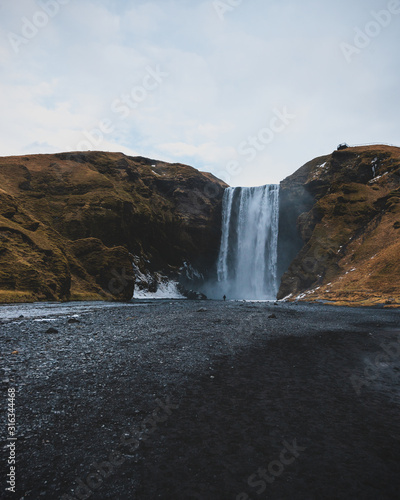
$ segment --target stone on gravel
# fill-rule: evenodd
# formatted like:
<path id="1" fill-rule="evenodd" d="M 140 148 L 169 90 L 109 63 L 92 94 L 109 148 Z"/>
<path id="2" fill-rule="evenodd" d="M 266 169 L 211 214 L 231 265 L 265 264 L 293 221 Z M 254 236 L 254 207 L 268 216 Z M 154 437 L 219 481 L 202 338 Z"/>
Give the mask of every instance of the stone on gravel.
<path id="1" fill-rule="evenodd" d="M 47 329 L 45 333 L 48 334 L 54 334 L 58 333 L 58 330 L 52 327 L 48 328 L 50 329 Z"/>

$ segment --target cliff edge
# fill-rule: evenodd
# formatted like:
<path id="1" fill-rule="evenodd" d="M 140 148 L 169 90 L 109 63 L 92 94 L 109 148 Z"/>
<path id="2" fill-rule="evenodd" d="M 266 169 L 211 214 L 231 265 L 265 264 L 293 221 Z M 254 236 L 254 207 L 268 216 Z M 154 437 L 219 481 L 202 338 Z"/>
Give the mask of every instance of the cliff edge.
<path id="1" fill-rule="evenodd" d="M 148 281 L 145 285 L 156 290 L 158 277 L 177 279 L 180 269 L 206 271 L 216 259 L 220 236 L 221 201 L 225 184 L 210 174 L 198 171 L 190 166 L 167 163 L 139 157 L 128 157 L 121 153 L 89 152 L 68 153 L 6 157 L 0 158 L 0 302 L 22 302 L 42 300 L 92 300 L 105 299 L 130 300 L 139 276 Z"/>
<path id="2" fill-rule="evenodd" d="M 353 147 L 335 151 L 330 155 L 317 158 L 306 164 L 281 183 L 281 235 L 280 246 L 289 250 L 281 257 L 281 270 L 288 269 L 283 275 L 278 297 L 311 301 L 322 300 L 338 304 L 370 305 L 381 304 L 396 306 L 400 305 L 400 147 L 378 146 Z"/>

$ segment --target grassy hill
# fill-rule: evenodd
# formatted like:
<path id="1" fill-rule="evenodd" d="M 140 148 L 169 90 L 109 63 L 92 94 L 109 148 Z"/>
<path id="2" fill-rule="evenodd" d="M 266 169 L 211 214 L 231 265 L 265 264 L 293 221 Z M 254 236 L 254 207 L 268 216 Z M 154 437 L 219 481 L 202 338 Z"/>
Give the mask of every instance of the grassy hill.
<path id="1" fill-rule="evenodd" d="M 129 157 L 119 153 L 85 152 L 7 157 L 0 158 L 0 302 L 47 300 L 108 299 L 126 300 L 132 297 L 134 282 L 133 266 L 145 273 L 161 272 L 175 277 L 184 262 L 206 269 L 214 261 L 218 250 L 221 201 L 224 184 L 213 176 L 185 165 L 166 163 L 139 157 Z"/>
<path id="2" fill-rule="evenodd" d="M 279 297 L 299 297 L 303 300 L 327 300 L 339 304 L 354 304 L 363 305 L 384 304 L 388 306 L 400 305 L 400 147 L 378 146 L 357 147 L 336 151 L 329 155 L 314 159 L 282 182 L 282 196 L 286 201 L 302 207 L 308 205 L 308 210 L 297 214 L 297 229 L 302 241 L 302 247 L 283 276 Z M 308 203 L 301 203 L 305 198 Z"/>

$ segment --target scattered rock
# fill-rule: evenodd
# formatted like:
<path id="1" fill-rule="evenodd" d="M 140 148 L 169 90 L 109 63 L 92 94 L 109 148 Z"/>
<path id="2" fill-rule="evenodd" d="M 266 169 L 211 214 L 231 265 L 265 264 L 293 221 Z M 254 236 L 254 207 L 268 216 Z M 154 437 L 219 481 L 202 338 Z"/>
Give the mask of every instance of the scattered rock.
<path id="1" fill-rule="evenodd" d="M 79 320 L 75 318 L 72 318 L 68 319 L 68 324 L 75 324 L 80 323 L 80 320 Z"/>
<path id="2" fill-rule="evenodd" d="M 203 308 L 201 308 L 196 311 L 198 312 L 207 312 L 207 309 Z"/>
<path id="3" fill-rule="evenodd" d="M 58 330 L 52 327 L 48 328 L 50 329 L 47 329 L 45 333 L 48 334 L 54 334 L 58 333 Z"/>
<path id="4" fill-rule="evenodd" d="M 181 288 L 181 292 L 187 299 L 192 300 L 207 300 L 207 296 L 205 294 L 191 290 L 187 290 L 183 288 Z"/>
<path id="5" fill-rule="evenodd" d="M 11 353 L 14 355 L 16 355 L 20 353 L 18 352 L 20 351 L 16 350 Z"/>
<path id="6" fill-rule="evenodd" d="M 267 317 L 270 319 L 277 319 L 277 316 L 274 314 L 272 314 Z"/>

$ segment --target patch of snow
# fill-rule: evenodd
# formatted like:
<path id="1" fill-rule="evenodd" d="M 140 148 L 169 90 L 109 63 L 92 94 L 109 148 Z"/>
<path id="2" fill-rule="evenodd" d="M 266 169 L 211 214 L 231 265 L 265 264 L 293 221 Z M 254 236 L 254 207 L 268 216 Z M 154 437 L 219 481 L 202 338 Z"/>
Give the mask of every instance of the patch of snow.
<path id="1" fill-rule="evenodd" d="M 32 321 L 37 322 L 53 322 L 58 320 L 58 318 L 38 318 L 40 319 L 35 319 Z"/>
<path id="2" fill-rule="evenodd" d="M 270 300 L 264 299 L 245 299 L 241 302 L 250 303 L 272 303 L 276 302 L 276 300 L 268 299 Z M 229 301 L 233 302 L 237 302 L 239 301 L 234 299 L 232 300 L 227 299 Z"/>
<path id="3" fill-rule="evenodd" d="M 137 265 L 135 265 L 133 266 L 135 273 L 135 285 L 136 285 L 141 282 L 147 283 L 150 279 L 151 281 L 151 276 L 149 274 L 147 275 L 143 273 L 142 273 Z"/>
<path id="4" fill-rule="evenodd" d="M 158 284 L 157 291 L 153 293 L 146 290 L 141 290 L 135 289 L 133 298 L 136 299 L 185 299 L 185 297 L 179 292 L 178 287 L 178 282 L 168 281 L 166 282 L 162 282 Z"/>
<path id="5" fill-rule="evenodd" d="M 147 270 L 141 271 L 139 267 L 139 259 L 136 255 L 134 258 L 133 268 L 135 273 L 135 284 L 133 298 L 136 299 L 184 299 L 185 297 L 178 291 L 178 283 L 159 273 L 151 273 Z M 155 289 L 155 293 L 148 290 Z"/>
<path id="6" fill-rule="evenodd" d="M 318 168 L 324 168 L 327 164 L 327 162 L 326 162 L 322 164 L 318 166 L 316 167 Z"/>
<path id="7" fill-rule="evenodd" d="M 385 172 L 385 173 L 381 175 L 376 177 L 368 182 L 368 184 L 370 184 L 374 183 L 383 177 L 389 174 L 387 173 L 389 172 Z"/>
<path id="8" fill-rule="evenodd" d="M 381 178 L 382 178 L 382 175 L 375 177 L 375 173 L 374 176 L 374 178 L 367 183 L 371 184 L 375 182 Z"/>
<path id="9" fill-rule="evenodd" d="M 377 164 L 378 162 L 378 158 L 376 157 L 372 162 L 372 170 L 373 176 L 375 179 L 377 170 L 378 166 Z"/>
<path id="10" fill-rule="evenodd" d="M 185 273 L 186 277 L 190 280 L 199 279 L 203 280 L 204 276 L 198 271 L 185 261 L 184 264 L 180 271 L 185 271 Z"/>

